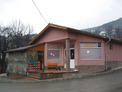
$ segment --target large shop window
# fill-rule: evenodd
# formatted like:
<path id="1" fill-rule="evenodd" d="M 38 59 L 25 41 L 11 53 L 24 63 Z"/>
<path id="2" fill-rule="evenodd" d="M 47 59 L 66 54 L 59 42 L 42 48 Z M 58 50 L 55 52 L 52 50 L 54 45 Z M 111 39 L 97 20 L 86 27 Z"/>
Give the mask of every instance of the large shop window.
<path id="1" fill-rule="evenodd" d="M 48 59 L 60 59 L 60 45 L 48 45 L 47 56 Z"/>
<path id="2" fill-rule="evenodd" d="M 83 42 L 85 43 L 80 43 L 80 56 L 81 60 L 91 60 L 102 59 L 102 50 L 101 43 L 87 43 Z"/>

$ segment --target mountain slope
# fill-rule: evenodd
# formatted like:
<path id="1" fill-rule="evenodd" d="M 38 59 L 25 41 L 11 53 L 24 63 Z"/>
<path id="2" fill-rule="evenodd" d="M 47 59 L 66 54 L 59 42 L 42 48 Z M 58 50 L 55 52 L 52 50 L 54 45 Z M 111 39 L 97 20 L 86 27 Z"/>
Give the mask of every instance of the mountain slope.
<path id="1" fill-rule="evenodd" d="M 91 32 L 91 30 L 100 31 L 102 31 L 106 29 L 106 27 L 111 26 L 114 28 L 118 28 L 118 26 L 121 30 L 122 28 L 122 18 L 121 18 L 117 19 L 117 20 L 106 23 L 100 26 L 90 28 L 86 29 L 83 29 L 83 30 Z"/>

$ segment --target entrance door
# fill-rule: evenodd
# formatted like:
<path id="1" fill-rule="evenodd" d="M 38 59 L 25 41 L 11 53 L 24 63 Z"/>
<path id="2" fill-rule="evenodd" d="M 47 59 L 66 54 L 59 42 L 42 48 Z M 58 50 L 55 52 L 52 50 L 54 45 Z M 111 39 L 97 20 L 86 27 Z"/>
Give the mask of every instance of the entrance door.
<path id="1" fill-rule="evenodd" d="M 71 69 L 75 68 L 75 64 L 74 53 L 74 48 L 70 48 L 70 68 L 73 68 Z M 66 49 L 65 49 L 64 53 L 65 57 L 64 55 L 65 59 L 64 58 L 65 61 L 64 68 L 66 68 Z"/>
<path id="2" fill-rule="evenodd" d="M 70 68 L 75 68 L 75 64 L 74 55 L 74 48 L 70 48 Z"/>
<path id="3" fill-rule="evenodd" d="M 38 59 L 40 62 L 40 67 L 41 65 L 40 69 L 43 70 L 44 68 L 44 56 L 43 51 L 39 51 L 38 54 Z"/>

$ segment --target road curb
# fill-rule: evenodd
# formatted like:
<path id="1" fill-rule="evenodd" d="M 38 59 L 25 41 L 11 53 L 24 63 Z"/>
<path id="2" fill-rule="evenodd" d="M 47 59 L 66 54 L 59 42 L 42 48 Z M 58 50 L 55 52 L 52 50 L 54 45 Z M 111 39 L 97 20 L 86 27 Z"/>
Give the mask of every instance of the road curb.
<path id="1" fill-rule="evenodd" d="M 13 80 L 6 77 L 6 74 L 0 74 L 0 83 L 33 83 L 42 82 L 46 82 L 59 81 L 65 80 L 76 79 L 80 78 L 79 79 L 81 78 L 85 78 L 89 77 L 98 76 L 102 75 L 107 74 L 118 71 L 122 69 L 122 67 L 118 67 L 120 68 L 115 68 L 111 70 L 101 72 L 93 73 L 83 73 L 85 74 L 81 73 L 76 75 L 70 76 L 65 77 L 61 78 L 48 79 L 44 80 L 29 80 L 25 79 Z"/>

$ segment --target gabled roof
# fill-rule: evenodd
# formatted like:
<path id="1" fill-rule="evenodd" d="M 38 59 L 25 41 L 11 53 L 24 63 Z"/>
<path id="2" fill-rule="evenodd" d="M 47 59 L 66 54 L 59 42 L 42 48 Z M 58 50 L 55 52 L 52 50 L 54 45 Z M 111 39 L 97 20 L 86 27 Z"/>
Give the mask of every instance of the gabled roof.
<path id="1" fill-rule="evenodd" d="M 62 26 L 49 23 L 36 37 L 31 41 L 30 40 L 29 45 L 33 44 L 48 28 L 55 28 L 62 29 L 66 31 L 76 32 L 79 33 L 90 36 L 103 39 L 106 40 L 110 39 L 107 37 L 105 37 L 98 35 L 88 32 L 75 29 L 67 27 Z M 113 41 L 117 42 L 122 43 L 122 41 L 117 40 L 115 39 L 111 39 L 111 41 Z"/>
<path id="2" fill-rule="evenodd" d="M 49 23 L 37 36 L 31 41 L 29 42 L 29 46 L 30 45 L 42 35 L 47 29 L 51 27 L 61 29 L 66 30 L 67 28 L 68 27 L 64 27 L 62 26 L 56 25 Z"/>
<path id="3" fill-rule="evenodd" d="M 38 46 L 38 45 L 44 44 L 44 43 L 33 44 L 35 40 L 36 41 L 48 28 L 53 27 L 54 28 L 62 29 L 67 31 L 70 31 L 70 32 L 77 32 L 77 33 L 81 33 L 81 34 L 88 35 L 88 36 L 92 36 L 93 37 L 99 38 L 108 41 L 109 39 L 108 37 L 103 37 L 104 36 L 97 35 L 89 32 L 91 32 L 81 31 L 81 30 L 73 29 L 74 28 L 64 27 L 64 26 L 59 26 L 59 25 L 51 24 L 50 22 L 32 41 L 30 41 L 29 46 L 21 47 L 20 48 L 12 49 L 5 52 L 16 52 L 16 51 L 23 51 L 28 49 L 34 47 L 34 46 Z M 111 41 L 116 42 L 116 43 L 122 44 L 122 41 L 116 39 L 111 39 Z M 32 44 L 33 44 L 33 45 Z"/>

